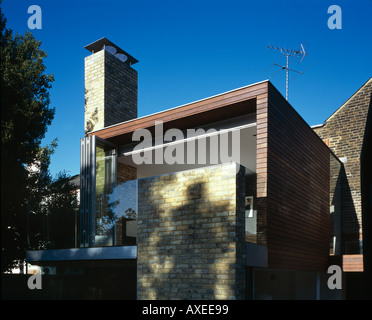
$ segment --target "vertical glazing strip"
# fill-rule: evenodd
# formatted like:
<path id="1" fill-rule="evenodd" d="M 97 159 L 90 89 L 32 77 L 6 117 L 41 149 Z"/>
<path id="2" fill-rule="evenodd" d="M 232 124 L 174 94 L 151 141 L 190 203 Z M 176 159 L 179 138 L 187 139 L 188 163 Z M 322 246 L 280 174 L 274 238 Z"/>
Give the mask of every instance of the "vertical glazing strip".
<path id="1" fill-rule="evenodd" d="M 95 219 L 94 215 L 95 199 L 95 137 L 93 136 L 81 139 L 81 147 L 80 170 L 80 243 L 80 247 L 85 247 L 92 246 L 92 240 L 94 242 L 95 225 L 94 223 Z"/>
<path id="2" fill-rule="evenodd" d="M 116 196 L 117 189 L 116 191 L 117 181 L 117 157 L 118 151 L 116 147 L 112 149 L 112 153 L 111 170 L 112 177 L 111 178 L 112 183 L 114 187 L 113 188 L 113 194 L 115 201 L 117 198 L 117 194 Z M 116 238 L 117 234 L 116 225 L 116 220 L 114 221 L 113 234 L 113 244 L 111 245 L 115 246 L 117 241 Z M 116 212 L 116 207 L 115 210 Z"/>
<path id="3" fill-rule="evenodd" d="M 89 235 L 88 242 L 90 247 L 93 247 L 95 242 L 96 226 L 96 213 L 95 209 L 96 193 L 96 136 L 89 136 L 90 140 L 89 155 L 88 159 L 89 163 L 88 169 L 89 175 L 88 173 L 89 179 L 89 202 L 88 219 L 89 217 L 88 224 L 88 231 Z"/>
<path id="4" fill-rule="evenodd" d="M 115 186 L 116 185 L 117 147 L 103 140 L 101 140 L 95 136 L 91 136 L 81 139 L 80 178 L 80 215 L 79 219 L 80 223 L 80 237 L 79 239 L 80 247 L 95 247 L 96 231 L 96 185 L 97 163 L 97 153 L 96 149 L 98 144 L 109 148 L 109 159 L 111 167 L 108 171 L 109 176 L 104 177 L 108 179 L 107 184 Z M 113 188 L 113 192 L 115 192 L 115 188 Z M 115 242 L 115 234 L 113 239 Z"/>
<path id="5" fill-rule="evenodd" d="M 81 138 L 80 148 L 80 203 L 80 214 L 79 218 L 80 222 L 80 235 L 79 239 L 80 247 L 85 247 L 85 243 L 86 225 L 85 221 L 86 217 L 86 195 L 87 191 L 86 186 L 86 138 Z"/>

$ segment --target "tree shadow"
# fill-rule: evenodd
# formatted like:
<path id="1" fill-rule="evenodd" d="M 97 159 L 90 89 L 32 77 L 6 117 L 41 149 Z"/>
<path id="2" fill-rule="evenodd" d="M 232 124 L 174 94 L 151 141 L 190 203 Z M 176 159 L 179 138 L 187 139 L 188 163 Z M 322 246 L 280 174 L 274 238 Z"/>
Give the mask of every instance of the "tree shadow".
<path id="1" fill-rule="evenodd" d="M 93 131 L 94 127 L 97 123 L 99 119 L 98 116 L 98 111 L 97 106 L 89 116 L 89 118 L 85 119 L 85 135 L 86 137 L 89 132 Z M 85 87 L 85 109 L 85 115 L 88 115 L 88 104 L 87 106 L 89 99 L 89 89 L 88 91 Z"/>
<path id="2" fill-rule="evenodd" d="M 232 299 L 241 297 L 245 281 L 244 254 L 244 173 L 241 180 L 242 196 L 237 196 L 237 179 L 230 174 L 203 175 L 197 170 L 181 173 L 162 176 L 164 187 L 159 188 L 159 182 L 152 178 L 139 184 L 139 188 L 149 188 L 139 196 L 142 204 L 139 210 L 138 268 L 139 272 L 138 298 L 143 299 Z M 141 255 L 146 255 L 145 259 L 141 261 Z M 235 180 L 233 185 L 229 180 Z M 242 202 L 237 207 L 237 201 Z"/>

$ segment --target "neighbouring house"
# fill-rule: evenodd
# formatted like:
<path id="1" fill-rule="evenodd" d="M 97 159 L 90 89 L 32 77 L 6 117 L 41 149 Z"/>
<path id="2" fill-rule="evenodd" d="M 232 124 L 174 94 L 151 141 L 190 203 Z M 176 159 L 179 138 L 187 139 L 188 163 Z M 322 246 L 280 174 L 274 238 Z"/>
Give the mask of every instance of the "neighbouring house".
<path id="1" fill-rule="evenodd" d="M 370 269 L 370 265 L 365 267 L 363 257 L 370 255 L 370 242 L 367 231 L 372 222 L 368 222 L 371 214 L 371 189 L 370 185 L 371 177 L 367 160 L 365 161 L 364 172 L 361 165 L 363 160 L 362 153 L 363 144 L 365 151 L 365 158 L 370 152 L 371 137 L 370 127 L 367 123 L 367 118 L 371 108 L 372 77 L 365 83 L 321 125 L 313 126 L 314 131 L 319 135 L 343 164 L 341 174 L 337 177 L 330 177 L 334 180 L 341 179 L 341 202 L 342 208 L 337 231 L 339 238 L 335 245 L 337 249 L 336 254 L 345 274 L 345 282 L 349 283 L 349 289 L 347 293 L 356 296 L 363 297 L 364 290 L 360 290 L 367 284 L 367 290 L 371 291 L 372 282 L 363 280 L 364 268 Z M 365 177 L 364 198 L 362 197 L 363 192 L 362 177 Z"/>
<path id="2" fill-rule="evenodd" d="M 370 105 L 371 79 L 321 126 L 311 128 L 268 80 L 260 82 L 147 116 L 137 117 L 137 72 L 133 67 L 137 60 L 104 37 L 85 48 L 91 52 L 85 59 L 85 137 L 81 139 L 80 216 L 77 226 L 65 226 L 78 231 L 76 248 L 27 251 L 27 261 L 43 268 L 44 296 L 60 298 L 175 299 L 347 299 L 347 288 L 331 289 L 327 286 L 329 265 L 340 265 L 345 273 L 354 272 L 361 273 L 362 205 L 360 184 L 359 163 L 367 112 Z M 341 135 L 339 121 L 347 131 L 354 122 L 358 142 L 355 150 L 347 146 L 343 150 L 336 135 Z"/>

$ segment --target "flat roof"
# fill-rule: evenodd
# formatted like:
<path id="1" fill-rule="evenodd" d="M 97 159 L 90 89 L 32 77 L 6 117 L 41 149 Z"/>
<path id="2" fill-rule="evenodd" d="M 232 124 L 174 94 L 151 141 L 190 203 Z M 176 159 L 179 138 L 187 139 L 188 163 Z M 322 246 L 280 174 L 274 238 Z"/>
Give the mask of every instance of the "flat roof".
<path id="1" fill-rule="evenodd" d="M 110 46 L 114 47 L 117 51 L 117 53 L 125 54 L 128 58 L 130 65 L 132 65 L 138 62 L 139 61 L 118 46 L 106 38 L 104 37 L 100 39 L 84 47 L 84 48 L 93 53 L 95 53 L 102 50 L 103 46 Z"/>
<path id="2" fill-rule="evenodd" d="M 145 116 L 133 119 L 94 131 L 87 133 L 90 135 L 95 135 L 117 145 L 125 144 L 131 141 L 132 133 L 136 130 L 145 128 L 151 131 L 155 125 L 155 121 L 162 121 L 165 132 L 169 128 L 177 128 L 181 129 L 194 128 L 203 125 L 255 112 L 256 108 L 256 100 L 257 96 L 267 94 L 269 81 L 265 80 L 260 82 L 229 91 L 176 107 Z"/>

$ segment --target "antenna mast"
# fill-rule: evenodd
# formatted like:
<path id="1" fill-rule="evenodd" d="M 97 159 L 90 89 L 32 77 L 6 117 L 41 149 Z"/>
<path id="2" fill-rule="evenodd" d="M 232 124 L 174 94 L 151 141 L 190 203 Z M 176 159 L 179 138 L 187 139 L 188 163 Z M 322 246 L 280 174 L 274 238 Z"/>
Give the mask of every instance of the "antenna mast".
<path id="1" fill-rule="evenodd" d="M 300 74 L 304 73 L 293 69 L 289 69 L 289 57 L 291 56 L 295 57 L 302 56 L 301 60 L 298 62 L 300 63 L 308 53 L 306 53 L 304 48 L 302 44 L 301 45 L 301 50 L 296 50 L 281 48 L 267 45 L 267 48 L 271 49 L 278 50 L 284 55 L 286 56 L 286 65 L 284 66 L 279 65 L 275 63 L 273 64 L 286 70 L 286 100 L 288 101 L 289 78 L 289 71 L 292 71 Z"/>

